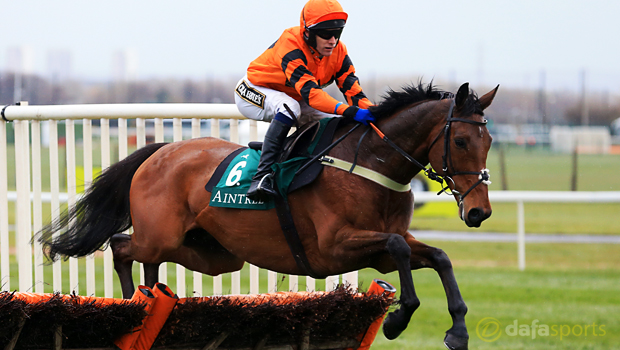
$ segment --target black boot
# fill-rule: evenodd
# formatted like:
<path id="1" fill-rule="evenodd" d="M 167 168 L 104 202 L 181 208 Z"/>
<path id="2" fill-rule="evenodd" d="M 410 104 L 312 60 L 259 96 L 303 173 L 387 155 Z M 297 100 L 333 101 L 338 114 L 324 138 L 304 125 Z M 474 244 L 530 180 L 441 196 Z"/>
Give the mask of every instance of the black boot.
<path id="1" fill-rule="evenodd" d="M 277 196 L 278 192 L 273 187 L 273 176 L 271 167 L 276 161 L 281 151 L 282 145 L 291 127 L 279 121 L 274 119 L 271 123 L 266 133 L 262 148 L 262 152 L 256 174 L 253 176 L 251 184 L 246 196 L 255 201 L 265 201 L 271 196 Z"/>

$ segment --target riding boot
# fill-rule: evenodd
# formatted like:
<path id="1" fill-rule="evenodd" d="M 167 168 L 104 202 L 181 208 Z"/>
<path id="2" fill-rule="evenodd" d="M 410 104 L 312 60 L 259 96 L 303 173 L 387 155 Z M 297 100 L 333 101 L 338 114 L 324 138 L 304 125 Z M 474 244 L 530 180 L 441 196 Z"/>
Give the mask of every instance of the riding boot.
<path id="1" fill-rule="evenodd" d="M 271 196 L 277 196 L 278 192 L 273 187 L 273 173 L 271 167 L 276 161 L 281 151 L 282 145 L 291 127 L 291 126 L 284 123 L 278 120 L 274 119 L 271 123 L 266 133 L 262 148 L 262 152 L 256 174 L 253 176 L 251 185 L 247 193 L 247 197 L 256 201 L 264 201 Z"/>

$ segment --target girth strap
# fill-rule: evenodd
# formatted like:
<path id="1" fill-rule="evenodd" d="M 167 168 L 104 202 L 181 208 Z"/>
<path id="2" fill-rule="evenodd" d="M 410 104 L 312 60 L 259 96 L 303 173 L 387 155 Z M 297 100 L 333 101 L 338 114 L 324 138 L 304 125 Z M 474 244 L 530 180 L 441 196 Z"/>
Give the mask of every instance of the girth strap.
<path id="1" fill-rule="evenodd" d="M 275 196 L 274 199 L 276 212 L 285 238 L 299 269 L 309 276 L 315 278 L 323 278 L 323 276 L 318 276 L 312 269 L 306 255 L 305 250 L 295 226 L 288 202 L 286 199 L 281 196 Z"/>

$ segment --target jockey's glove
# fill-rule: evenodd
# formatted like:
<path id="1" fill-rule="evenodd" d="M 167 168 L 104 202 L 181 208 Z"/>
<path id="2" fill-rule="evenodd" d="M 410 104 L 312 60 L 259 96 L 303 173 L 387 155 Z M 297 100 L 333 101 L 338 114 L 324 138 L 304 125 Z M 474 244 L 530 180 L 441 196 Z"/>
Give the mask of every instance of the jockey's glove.
<path id="1" fill-rule="evenodd" d="M 368 109 L 362 109 L 358 107 L 354 106 L 349 106 L 343 113 L 343 117 L 348 119 L 352 119 L 365 125 L 369 125 L 370 122 L 375 122 L 375 118 L 372 114 Z"/>

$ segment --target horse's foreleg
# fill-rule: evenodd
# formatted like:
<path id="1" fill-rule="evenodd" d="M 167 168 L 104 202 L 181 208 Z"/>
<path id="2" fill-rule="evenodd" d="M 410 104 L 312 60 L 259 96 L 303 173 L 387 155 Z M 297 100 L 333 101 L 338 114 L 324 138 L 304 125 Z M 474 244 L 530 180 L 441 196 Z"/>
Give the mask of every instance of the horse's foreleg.
<path id="1" fill-rule="evenodd" d="M 132 269 L 133 259 L 130 254 L 130 246 L 131 236 L 124 234 L 114 234 L 110 240 L 110 245 L 113 255 L 114 268 L 116 271 L 120 281 L 123 298 L 128 299 L 132 298 L 135 291 L 132 274 Z"/>
<path id="2" fill-rule="evenodd" d="M 438 248 L 436 253 L 434 253 L 435 269 L 439 275 L 446 293 L 448 304 L 448 309 L 453 321 L 453 326 L 446 332 L 446 336 L 444 342 L 449 349 L 467 349 L 469 337 L 465 322 L 465 315 L 467 312 L 467 307 L 462 297 L 452 269 L 452 265 L 446 253 Z"/>
<path id="3" fill-rule="evenodd" d="M 397 270 L 399 274 L 401 291 L 400 300 L 401 305 L 399 309 L 389 314 L 385 320 L 383 326 L 384 335 L 389 339 L 395 339 L 406 329 L 411 317 L 420 304 L 415 291 L 411 270 L 412 269 L 411 258 L 412 250 L 408 243 L 402 235 L 391 233 L 383 233 L 374 231 L 356 230 L 346 228 L 338 233 L 343 237 L 334 254 L 332 261 L 337 261 L 345 263 L 349 261 L 369 261 L 369 265 L 363 267 L 373 267 L 383 274 Z M 358 269 L 362 266 L 344 266 L 337 266 L 342 270 Z"/>
<path id="4" fill-rule="evenodd" d="M 348 230 L 344 230 L 339 233 L 348 238 L 343 240 L 334 256 L 334 261 L 348 261 L 357 254 L 357 259 L 367 259 L 371 261 L 370 266 L 383 273 L 392 272 L 395 268 L 398 272 L 401 285 L 400 308 L 387 316 L 382 329 L 387 339 L 395 339 L 405 330 L 415 310 L 419 307 L 420 303 L 415 291 L 411 270 L 430 267 L 437 271 L 443 284 L 448 300 L 448 308 L 453 320 L 453 325 L 447 332 L 444 342 L 449 349 L 463 350 L 468 348 L 468 335 L 464 318 L 467 308 L 462 298 L 453 272 L 451 263 L 446 254 L 440 249 L 432 247 L 418 241 L 409 234 L 402 235 L 356 230 L 352 232 Z"/>
<path id="5" fill-rule="evenodd" d="M 453 324 L 451 328 L 446 332 L 446 336 L 444 342 L 448 349 L 454 349 L 463 350 L 468 348 L 468 341 L 469 337 L 465 322 L 465 315 L 467 312 L 467 307 L 461 295 L 453 270 L 451 262 L 446 253 L 441 249 L 429 246 L 408 236 L 408 242 L 412 250 L 412 262 L 415 261 L 422 263 L 420 267 L 431 267 L 438 273 L 444 288 L 447 298 L 449 312 L 452 318 Z"/>
<path id="6" fill-rule="evenodd" d="M 389 314 L 385 320 L 383 326 L 384 335 L 389 339 L 394 339 L 400 335 L 406 328 L 413 314 L 420 304 L 420 302 L 415 292 L 411 270 L 411 249 L 404 238 L 399 235 L 390 235 L 386 244 L 386 249 L 396 264 L 401 285 L 401 294 L 400 301 L 401 307 L 397 310 Z"/>

